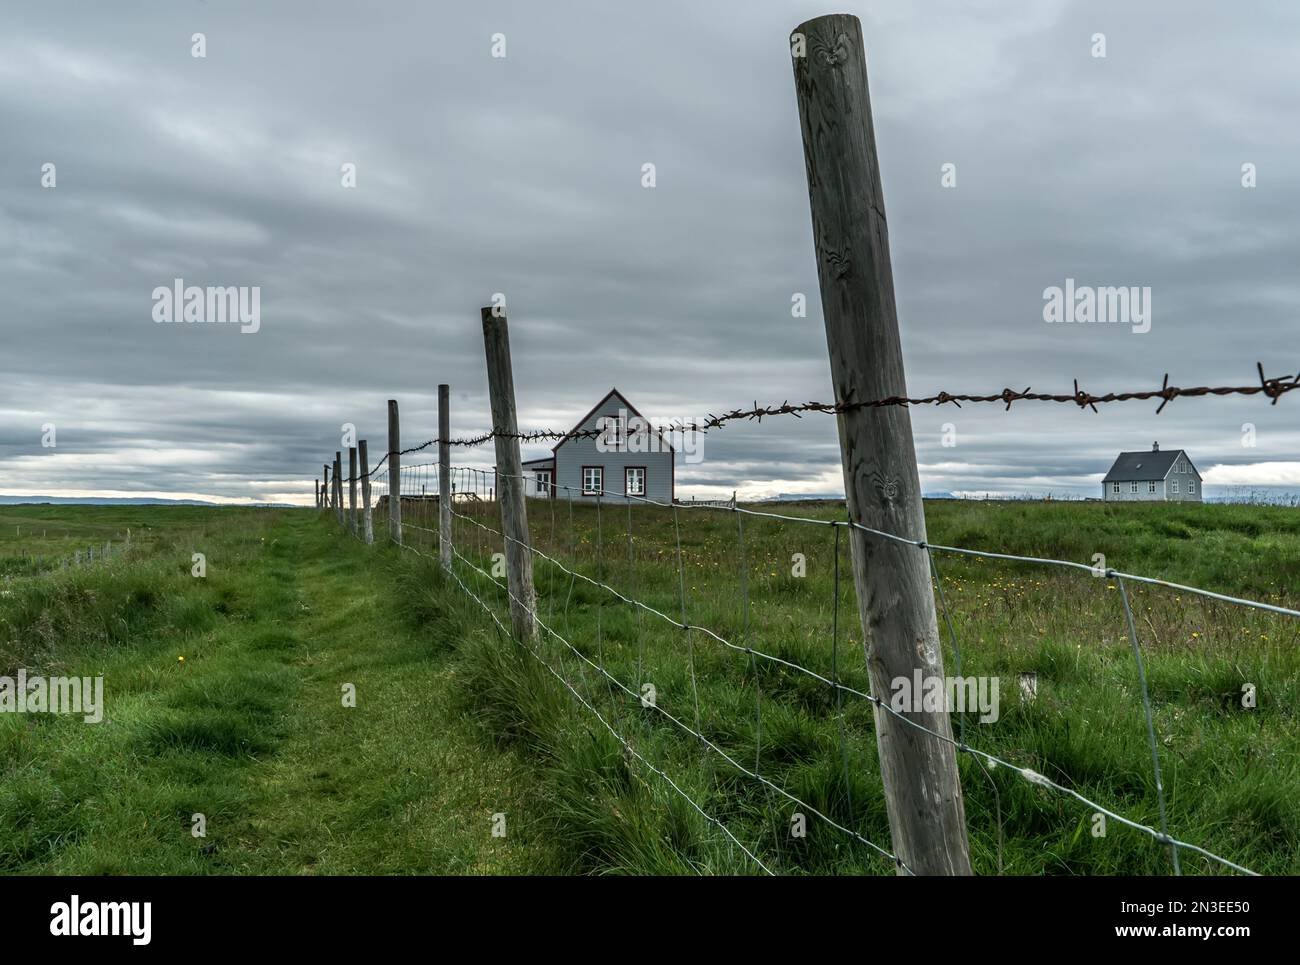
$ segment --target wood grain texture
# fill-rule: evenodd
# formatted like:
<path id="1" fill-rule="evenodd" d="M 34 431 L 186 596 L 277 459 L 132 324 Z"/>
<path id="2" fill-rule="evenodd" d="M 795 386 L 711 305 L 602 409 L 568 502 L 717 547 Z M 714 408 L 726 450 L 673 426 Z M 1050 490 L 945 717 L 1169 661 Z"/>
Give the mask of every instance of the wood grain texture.
<path id="1" fill-rule="evenodd" d="M 450 462 L 450 443 L 449 385 L 441 383 L 438 387 L 438 417 L 439 503 L 439 556 L 441 564 L 445 570 L 450 571 L 452 562 L 451 524 L 452 520 Z"/>
<path id="2" fill-rule="evenodd" d="M 334 463 L 334 493 L 336 514 L 338 522 L 341 526 L 345 525 L 343 506 L 342 475 L 342 462 L 341 451 L 336 451 Z"/>
<path id="3" fill-rule="evenodd" d="M 873 131 L 863 38 L 857 17 L 833 14 L 808 21 L 794 31 L 805 38 L 805 55 L 792 57 L 809 189 L 814 243 L 835 401 L 844 402 L 906 395 L 881 178 Z M 916 874 L 971 874 L 963 801 L 953 746 L 907 725 L 876 708 L 875 721 L 894 852 Z M 893 682 L 920 669 L 927 678 L 945 676 L 927 556 L 923 550 L 852 530 L 850 544 L 872 694 L 887 702 Z M 843 412 L 838 419 L 849 518 L 873 528 L 919 541 L 927 538 L 908 409 L 900 405 Z M 947 712 L 915 712 L 907 716 L 943 735 L 952 735 Z"/>
<path id="4" fill-rule="evenodd" d="M 537 631 L 535 616 L 536 604 L 519 439 L 501 435 L 518 433 L 507 320 L 504 315 L 494 316 L 492 307 L 484 307 L 481 312 L 487 366 L 493 432 L 497 433 L 495 440 L 497 471 L 500 475 L 496 495 L 501 514 L 502 531 L 507 537 L 504 548 L 510 594 L 510 608 L 513 628 L 519 640 L 530 643 L 535 642 Z"/>
<path id="5" fill-rule="evenodd" d="M 349 448 L 349 474 L 348 519 L 348 527 L 353 536 L 358 535 L 357 497 L 358 478 L 358 453 L 356 445 Z"/>
<path id="6" fill-rule="evenodd" d="M 388 400 L 388 464 L 389 498 L 388 503 L 391 539 L 398 544 L 402 543 L 401 459 L 399 407 L 397 400 Z"/>
<path id="7" fill-rule="evenodd" d="M 373 544 L 373 527 L 371 493 L 371 480 L 369 476 L 369 468 L 367 440 L 358 440 L 358 452 L 360 464 L 361 485 L 363 514 L 363 530 L 364 540 L 367 545 Z"/>

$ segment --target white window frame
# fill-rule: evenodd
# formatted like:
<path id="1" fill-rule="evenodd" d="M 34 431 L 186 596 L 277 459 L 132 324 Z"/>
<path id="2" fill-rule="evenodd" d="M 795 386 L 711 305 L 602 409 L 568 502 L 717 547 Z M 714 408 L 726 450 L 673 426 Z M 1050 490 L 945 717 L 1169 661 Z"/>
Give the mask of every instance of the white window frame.
<path id="1" fill-rule="evenodd" d="M 1171 490 L 1171 494 L 1179 494 L 1179 485 L 1178 480 L 1170 480 Z"/>
<path id="2" fill-rule="evenodd" d="M 624 471 L 625 481 L 625 494 L 633 496 L 645 497 L 647 487 L 648 471 L 646 467 L 638 466 L 634 467 L 625 467 Z M 640 473 L 640 488 L 634 491 L 631 485 L 632 473 Z"/>
<path id="3" fill-rule="evenodd" d="M 1112 494 L 1120 494 L 1120 482 L 1114 481 L 1112 484 Z"/>
<path id="4" fill-rule="evenodd" d="M 619 452 L 624 450 L 626 439 L 626 428 L 620 415 L 609 415 L 601 418 L 601 429 L 603 441 L 607 451 Z"/>
<path id="5" fill-rule="evenodd" d="M 1131 494 L 1138 494 L 1139 490 L 1139 485 L 1137 481 L 1132 481 L 1130 484 L 1130 490 Z"/>
<path id="6" fill-rule="evenodd" d="M 554 479 L 553 470 L 547 469 L 541 469 L 534 472 L 536 482 L 537 494 L 544 497 L 549 497 L 554 483 Z"/>
<path id="7" fill-rule="evenodd" d="M 1196 491 L 1195 485 L 1196 485 L 1194 480 L 1188 479 L 1188 494 L 1194 494 Z"/>
<path id="8" fill-rule="evenodd" d="M 583 466 L 581 469 L 582 495 L 602 495 L 604 488 L 604 468 L 600 466 Z M 589 473 L 595 473 L 596 484 L 594 488 L 589 486 Z"/>
<path id="9" fill-rule="evenodd" d="M 1157 486 L 1156 481 L 1152 480 L 1153 481 L 1149 481 L 1149 486 L 1148 491 L 1151 495 L 1157 492 Z"/>

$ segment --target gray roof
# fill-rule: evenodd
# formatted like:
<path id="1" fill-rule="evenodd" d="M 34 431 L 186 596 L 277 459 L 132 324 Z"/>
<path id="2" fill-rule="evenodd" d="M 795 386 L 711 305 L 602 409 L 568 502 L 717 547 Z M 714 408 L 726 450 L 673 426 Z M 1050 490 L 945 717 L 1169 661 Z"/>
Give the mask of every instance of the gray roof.
<path id="1" fill-rule="evenodd" d="M 1195 473 L 1195 468 L 1182 449 L 1174 450 L 1151 450 L 1127 452 L 1121 452 L 1104 478 L 1103 483 L 1119 481 L 1140 481 L 1163 480 L 1177 459 L 1181 456 L 1187 459 L 1188 464 Z"/>

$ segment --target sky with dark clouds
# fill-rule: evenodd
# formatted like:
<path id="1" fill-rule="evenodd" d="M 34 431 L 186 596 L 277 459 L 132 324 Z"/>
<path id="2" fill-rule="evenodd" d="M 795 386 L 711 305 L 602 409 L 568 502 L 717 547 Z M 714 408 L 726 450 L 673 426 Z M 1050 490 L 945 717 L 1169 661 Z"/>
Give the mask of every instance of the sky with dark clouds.
<path id="1" fill-rule="evenodd" d="M 835 5 L 811 2 L 294 2 L 8 3 L 0 23 L 0 495 L 166 494 L 235 500 L 312 501 L 312 480 L 349 421 L 382 452 L 387 398 L 401 400 L 405 442 L 436 434 L 436 384 L 452 384 L 454 433 L 478 432 L 489 424 L 479 310 L 498 291 L 507 296 L 521 426 L 567 428 L 615 384 L 652 420 L 687 419 L 747 404 L 831 396 L 788 41 L 792 27 L 823 12 L 851 12 L 863 19 L 909 391 L 1070 390 L 1074 378 L 1091 391 L 1155 387 L 1166 370 L 1176 384 L 1249 384 L 1261 360 L 1273 375 L 1296 373 L 1300 281 L 1300 6 L 1291 3 L 899 2 Z M 1157 418 L 1154 403 L 1115 404 L 1094 415 L 1066 404 L 917 409 L 912 417 L 924 490 L 1098 494 L 1098 481 L 1119 449 L 1186 448 L 1211 486 L 1300 486 L 1300 396 L 1176 400 Z M 731 427 L 708 435 L 702 463 L 678 466 L 679 495 L 841 491 L 834 418 L 818 415 Z M 154 323 L 152 291 L 180 276 L 188 285 L 261 287 L 261 328 Z M 1152 327 L 1044 323 L 1043 290 L 1070 277 L 1080 285 L 1151 287 Z M 791 317 L 792 294 L 808 295 L 808 317 Z M 206 58 L 192 57 L 193 33 L 205 34 Z M 1257 186 L 1242 187 L 1242 164 L 1255 165 Z M 356 164 L 356 188 L 340 185 L 346 163 Z M 42 187 L 42 165 L 53 163 L 57 186 Z M 656 186 L 642 187 L 643 164 L 655 164 Z M 955 164 L 956 186 L 942 185 L 942 165 Z M 505 35 L 505 57 L 492 57 L 493 34 Z M 463 459 L 490 465 L 488 448 Z"/>

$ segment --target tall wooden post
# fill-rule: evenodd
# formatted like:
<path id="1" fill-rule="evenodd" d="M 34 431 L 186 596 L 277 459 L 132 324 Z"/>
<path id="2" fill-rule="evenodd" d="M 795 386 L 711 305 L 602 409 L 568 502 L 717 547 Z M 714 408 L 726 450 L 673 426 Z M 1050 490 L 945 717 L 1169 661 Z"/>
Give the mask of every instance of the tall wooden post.
<path id="1" fill-rule="evenodd" d="M 450 447 L 449 384 L 440 384 L 438 388 L 438 417 L 439 503 L 439 558 L 444 569 L 450 571 L 452 562 L 451 524 L 452 518 L 450 467 Z"/>
<path id="2" fill-rule="evenodd" d="M 323 480 L 321 490 L 322 499 L 321 508 L 324 509 L 329 507 L 331 498 L 329 489 L 330 485 L 330 468 L 328 464 L 323 464 Z"/>
<path id="3" fill-rule="evenodd" d="M 360 462 L 361 483 L 363 506 L 363 528 L 364 540 L 367 545 L 373 544 L 373 529 L 371 495 L 371 483 L 368 460 L 367 440 L 359 440 L 358 447 Z"/>
<path id="4" fill-rule="evenodd" d="M 389 510 L 390 532 L 392 540 L 400 545 L 402 541 L 402 519 L 400 467 L 401 457 L 399 412 L 397 400 L 388 400 L 388 448 Z"/>
<path id="5" fill-rule="evenodd" d="M 335 485 L 334 483 L 336 514 L 338 522 L 341 526 L 345 524 L 343 505 L 342 474 L 342 466 L 341 451 L 336 451 L 334 466 L 334 473 Z"/>
<path id="6" fill-rule="evenodd" d="M 838 404 L 906 395 L 881 180 L 871 115 L 863 38 L 857 17 L 829 14 L 796 27 L 791 44 L 813 224 L 813 236 L 835 399 Z M 900 721 L 876 707 L 877 742 L 894 853 L 916 874 L 972 874 L 955 747 Z M 873 696 L 887 701 L 892 695 L 891 683 L 920 671 L 926 680 L 945 678 L 926 550 L 877 537 L 855 528 L 850 530 L 854 574 Z M 909 411 L 901 406 L 853 409 L 837 416 L 849 518 L 871 528 L 915 540 L 927 540 Z M 948 712 L 911 710 L 906 716 L 941 735 L 952 736 Z"/>
<path id="7" fill-rule="evenodd" d="M 357 479 L 358 454 L 356 445 L 349 448 L 349 486 L 348 509 L 348 527 L 353 536 L 358 535 L 357 498 L 358 477 Z"/>
<path id="8" fill-rule="evenodd" d="M 506 560 L 512 624 L 517 637 L 523 642 L 535 642 L 537 631 L 535 617 L 536 602 L 532 571 L 532 557 L 526 511 L 507 322 L 505 315 L 494 316 L 492 307 L 484 307 L 481 311 L 485 348 L 497 467 L 502 475 L 499 500 L 503 532 L 506 537 L 504 549 Z"/>

